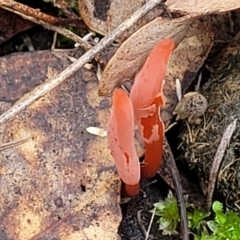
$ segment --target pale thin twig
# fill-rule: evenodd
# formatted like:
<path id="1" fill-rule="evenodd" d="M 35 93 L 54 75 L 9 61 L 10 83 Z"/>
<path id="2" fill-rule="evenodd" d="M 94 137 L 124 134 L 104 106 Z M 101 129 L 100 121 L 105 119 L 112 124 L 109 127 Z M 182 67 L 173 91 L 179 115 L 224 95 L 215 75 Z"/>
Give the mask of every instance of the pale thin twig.
<path id="1" fill-rule="evenodd" d="M 169 131 L 171 129 L 173 129 L 171 128 L 178 124 L 177 122 L 174 122 L 167 126 L 166 130 L 165 128 L 165 133 Z"/>
<path id="2" fill-rule="evenodd" d="M 210 209 L 212 202 L 212 198 L 216 182 L 218 175 L 219 170 L 224 156 L 225 151 L 236 128 L 237 120 L 236 118 L 232 123 L 228 125 L 228 126 L 223 134 L 221 141 L 215 154 L 213 162 L 210 170 L 208 186 L 207 191 L 207 208 Z"/>
<path id="3" fill-rule="evenodd" d="M 141 214 L 143 210 L 139 210 L 137 213 L 137 221 L 141 231 L 144 237 L 146 237 L 147 233 L 146 235 L 146 230 L 141 218 Z"/>
<path id="4" fill-rule="evenodd" d="M 201 74 L 199 74 L 197 83 L 195 87 L 195 91 L 199 91 L 200 90 L 200 86 L 202 79 L 202 72 L 199 73 Z"/>
<path id="5" fill-rule="evenodd" d="M 18 140 L 6 143 L 0 145 L 0 151 L 1 151 L 14 147 L 18 146 L 24 143 L 25 143 L 31 139 L 29 138 L 24 138 L 26 139 Z"/>
<path id="6" fill-rule="evenodd" d="M 0 125 L 15 116 L 21 111 L 26 108 L 39 98 L 43 96 L 49 92 L 60 84 L 65 80 L 69 78 L 88 62 L 92 60 L 97 54 L 110 44 L 126 30 L 130 28 L 134 24 L 143 16 L 161 2 L 161 0 L 150 0 L 138 10 L 128 19 L 121 24 L 113 31 L 101 40 L 97 45 L 93 47 L 83 55 L 75 62 L 73 63 L 60 73 L 54 78 L 42 84 L 35 88 L 32 92 L 27 94 L 27 97 L 25 96 L 21 99 L 8 110 L 0 116 Z"/>
<path id="7" fill-rule="evenodd" d="M 152 214 L 148 228 L 147 232 L 146 233 L 145 240 L 148 240 L 149 235 L 153 221 L 155 215 L 156 209 L 157 208 L 154 208 Z"/>
<path id="8" fill-rule="evenodd" d="M 56 46 L 58 33 L 56 32 L 54 32 L 52 45 L 51 46 L 51 50 L 54 50 Z"/>

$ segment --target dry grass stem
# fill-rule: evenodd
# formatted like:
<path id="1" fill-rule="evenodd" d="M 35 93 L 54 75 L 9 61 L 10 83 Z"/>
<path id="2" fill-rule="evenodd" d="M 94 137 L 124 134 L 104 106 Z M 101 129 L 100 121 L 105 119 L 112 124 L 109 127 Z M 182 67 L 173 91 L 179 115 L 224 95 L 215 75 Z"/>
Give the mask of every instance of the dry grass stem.
<path id="1" fill-rule="evenodd" d="M 212 198 L 214 190 L 218 175 L 219 170 L 224 156 L 225 151 L 236 128 L 237 120 L 236 118 L 232 123 L 228 125 L 228 126 L 223 134 L 221 141 L 215 154 L 213 162 L 210 170 L 208 186 L 207 191 L 207 208 L 210 209 L 212 202 Z"/>
<path id="2" fill-rule="evenodd" d="M 145 238 L 147 234 L 147 232 L 141 218 L 141 214 L 143 210 L 139 210 L 137 213 L 137 221 L 142 233 Z"/>
<path id="3" fill-rule="evenodd" d="M 145 240 L 148 240 L 149 236 L 149 235 L 151 228 L 154 218 L 156 210 L 156 208 L 154 208 L 152 214 L 148 228 L 147 232 L 146 233 Z"/>
<path id="4" fill-rule="evenodd" d="M 0 151 L 2 151 L 10 148 L 15 147 L 27 142 L 28 140 L 29 142 L 29 138 L 24 139 L 20 140 L 19 140 L 6 143 L 5 143 L 1 145 L 0 146 Z"/>

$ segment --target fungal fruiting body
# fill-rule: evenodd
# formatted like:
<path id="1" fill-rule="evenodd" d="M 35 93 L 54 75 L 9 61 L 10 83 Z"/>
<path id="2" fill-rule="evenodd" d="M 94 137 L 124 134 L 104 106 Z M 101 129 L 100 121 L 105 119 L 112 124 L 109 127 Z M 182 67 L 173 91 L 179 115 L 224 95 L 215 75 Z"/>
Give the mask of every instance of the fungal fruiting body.
<path id="1" fill-rule="evenodd" d="M 159 100 L 158 97 L 153 101 L 153 104 L 154 108 L 150 107 L 148 110 L 144 108 L 144 112 L 148 112 L 148 116 L 137 119 L 136 119 L 140 132 L 145 144 L 145 156 L 143 164 L 141 166 L 141 173 L 142 177 L 149 178 L 153 177 L 159 169 L 161 162 L 163 150 L 164 125 L 162 121 L 159 116 L 159 108 L 157 108 L 160 98 Z"/>
<path id="2" fill-rule="evenodd" d="M 135 119 L 145 144 L 145 158 L 143 163 L 141 166 L 141 173 L 143 177 L 149 178 L 154 176 L 158 170 L 161 164 L 163 149 L 164 125 L 160 117 L 160 107 L 164 105 L 163 86 L 169 57 L 174 47 L 174 42 L 170 39 L 164 39 L 155 46 L 150 53 L 143 67 L 137 75 L 131 90 L 130 96 L 133 106 Z"/>
<path id="3" fill-rule="evenodd" d="M 139 192 L 140 170 L 140 166 L 139 159 L 136 152 L 135 148 L 134 139 L 134 114 L 132 104 L 130 99 L 123 89 L 115 89 L 113 95 L 113 100 L 111 112 L 108 127 L 107 133 L 108 143 L 112 155 L 114 159 L 117 170 L 120 177 L 125 184 L 125 192 L 129 197 L 136 196 Z"/>

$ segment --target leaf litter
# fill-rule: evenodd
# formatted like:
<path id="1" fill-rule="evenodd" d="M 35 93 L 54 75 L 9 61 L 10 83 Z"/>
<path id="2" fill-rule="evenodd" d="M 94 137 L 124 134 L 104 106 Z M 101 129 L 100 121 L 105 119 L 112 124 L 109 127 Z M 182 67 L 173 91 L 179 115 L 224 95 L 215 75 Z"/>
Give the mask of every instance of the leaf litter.
<path id="1" fill-rule="evenodd" d="M 18 239 L 36 239 L 57 236 L 61 239 L 96 239 L 96 236 L 104 236 L 108 239 L 118 239 L 117 230 L 121 216 L 119 205 L 119 181 L 107 146 L 106 139 L 87 133 L 86 128 L 93 125 L 106 129 L 106 125 L 109 113 L 108 108 L 110 104 L 109 99 L 104 97 L 98 98 L 86 98 L 87 91 L 97 92 L 98 81 L 93 73 L 83 69 L 75 75 L 50 93 L 39 99 L 26 110 L 22 112 L 12 120 L 2 126 L 2 143 L 27 138 L 31 139 L 20 146 L 1 152 L 1 180 L 2 184 L 0 206 L 6 213 L 1 219 L 2 230 L 9 238 Z M 58 57 L 48 51 L 21 54 L 14 56 L 34 64 L 33 60 L 41 55 L 43 66 L 47 55 L 49 59 L 48 64 L 57 67 L 56 72 L 69 63 L 66 58 L 61 58 L 61 65 Z M 42 68 L 35 68 L 35 76 L 29 76 L 27 81 L 21 82 L 22 85 L 29 83 L 41 72 Z M 25 87 L 19 88 L 19 95 L 24 93 Z M 27 63 L 25 73 L 32 67 Z M 12 58 L 8 58 L 7 65 L 11 65 Z M 0 78 L 4 81 L 4 75 L 0 74 Z"/>
<path id="2" fill-rule="evenodd" d="M 22 146 L 16 147 L 16 149 L 12 155 L 16 154 L 16 159 L 21 159 L 21 163 L 27 163 L 28 167 L 24 166 L 22 169 L 29 173 L 32 179 L 36 178 L 36 171 L 43 166 L 48 167 L 52 164 L 53 166 L 56 162 L 60 161 L 63 170 L 67 170 L 63 173 L 67 173 L 67 178 L 62 177 L 65 181 L 70 187 L 69 191 L 78 189 L 70 180 L 74 180 L 85 183 L 81 187 L 82 192 L 87 192 L 86 190 L 90 186 L 92 182 L 88 182 L 89 173 L 87 172 L 86 177 L 82 179 L 80 175 L 79 177 L 76 172 L 75 167 L 78 166 L 78 161 L 75 162 L 75 156 L 78 156 L 78 153 L 76 153 L 76 149 L 79 149 L 79 147 L 71 144 L 71 148 L 68 144 L 77 138 L 68 136 L 68 133 L 62 133 L 65 131 L 74 128 L 72 129 L 76 130 L 76 125 L 71 128 L 73 121 L 67 122 L 66 127 L 64 127 L 65 117 L 63 113 L 65 113 L 66 108 L 70 108 L 70 116 L 76 119 L 72 116 L 74 107 L 69 102 L 73 103 L 75 100 L 80 102 L 78 96 L 69 94 L 64 95 L 68 90 L 73 88 L 68 86 L 63 91 L 60 85 L 59 90 L 60 92 L 54 89 L 51 93 L 54 95 L 48 94 L 40 99 L 30 107 L 14 119 L 4 126 L 4 134 L 6 130 L 3 141 L 7 141 L 20 136 L 31 136 L 31 141 L 26 143 Z M 15 215 L 13 214 L 16 213 L 15 223 L 13 220 L 13 225 L 20 227 L 23 227 L 18 220 L 21 219 L 31 225 L 30 223 L 35 223 L 37 230 L 28 228 L 24 233 L 24 231 L 20 233 L 19 231 L 11 232 L 8 234 L 20 234 L 21 237 L 25 237 L 24 236 L 28 230 L 33 235 L 32 239 L 36 239 L 39 237 L 45 237 L 40 234 L 57 234 L 64 239 L 73 239 L 79 236 L 79 232 L 73 232 L 72 228 L 79 230 L 79 225 L 77 226 L 69 224 L 69 220 L 72 223 L 75 216 L 74 213 L 65 214 L 64 210 L 59 210 L 54 209 L 51 213 L 51 217 L 53 216 L 56 220 L 47 225 L 44 221 L 48 218 L 49 214 L 48 210 L 53 206 L 50 203 L 48 208 L 41 202 L 37 202 L 35 207 L 31 201 L 35 200 L 32 194 L 30 194 L 26 200 L 22 195 L 18 199 L 22 199 L 22 204 L 19 208 L 13 204 L 10 206 L 8 206 L 8 210 L 11 212 L 11 216 L 14 220 Z M 196 71 L 198 70 L 211 49 L 211 36 L 207 42 L 206 40 L 206 49 L 202 51 L 205 53 L 196 66 Z M 94 200 L 98 198 L 99 194 L 94 194 L 90 200 L 85 201 L 79 206 L 74 209 L 77 211 L 79 211 L 84 208 L 89 206 Z M 56 154 L 55 150 L 48 156 L 52 157 L 50 163 L 46 163 L 45 159 L 46 155 L 51 149 L 56 149 L 54 148 L 61 149 L 60 154 Z M 97 136 L 90 136 L 96 138 L 97 146 L 92 145 L 94 152 L 101 153 L 102 151 L 101 145 Z M 94 158 L 94 154 L 90 150 L 89 155 L 87 149 L 85 155 L 82 153 L 86 158 L 84 158 L 83 165 L 86 165 L 85 160 Z M 61 208 L 63 204 L 65 199 L 56 198 L 54 202 L 57 208 Z M 65 169 L 66 165 L 63 158 L 59 160 L 59 155 L 64 157 L 65 153 L 69 161 L 69 158 L 72 164 Z M 114 183 L 118 186 L 113 191 L 113 195 L 117 189 L 119 190 L 118 183 L 116 179 L 118 179 L 114 174 L 112 183 L 111 180 L 109 184 Z M 47 172 L 48 168 L 45 173 L 44 169 L 41 173 L 43 173 L 42 178 L 46 177 L 44 182 L 46 185 L 49 181 L 46 181 L 50 174 Z M 32 217 L 32 222 L 25 218 L 26 216 L 18 212 L 19 209 L 30 214 L 26 215 Z M 185 28 L 183 32 L 180 31 L 180 37 L 176 35 L 176 39 L 182 39 L 183 39 L 185 32 L 189 29 Z M 54 143 L 51 140 L 55 139 L 54 136 L 59 130 L 61 134 L 57 134 L 56 139 L 60 139 L 60 142 L 58 142 L 53 146 Z M 137 64 L 135 72 L 139 69 L 143 60 L 139 59 L 135 62 Z M 72 198 L 66 205 L 67 207 L 72 204 L 74 205 L 77 201 L 76 199 L 72 200 Z M 31 192 L 31 186 L 36 186 L 36 181 L 31 181 L 28 191 Z M 104 184 L 103 188 L 98 188 L 97 193 L 104 191 L 108 189 Z M 84 108 L 83 115 L 84 121 L 89 112 L 85 112 L 84 105 L 80 105 Z M 41 149 L 47 150 L 46 153 L 36 151 L 39 145 Z M 101 116 L 106 125 L 105 113 L 104 110 Z M 41 208 L 43 219 L 39 218 L 38 213 Z M 91 231 L 88 233 L 90 238 L 95 236 Z M 93 228 L 100 224 L 95 222 L 92 224 Z M 183 81 L 183 89 L 185 82 L 189 85 L 191 81 Z M 174 108 L 175 100 L 170 104 L 172 108 Z M 90 120 L 91 124 L 90 126 L 95 126 L 95 122 Z M 77 83 L 73 87 L 75 92 L 77 89 Z M 55 119 L 52 120 L 53 115 L 57 115 L 57 120 Z M 60 122 L 60 126 L 56 128 L 56 122 Z M 67 146 L 65 152 L 63 149 L 64 143 Z M 189 19 L 186 25 L 190 25 L 192 23 Z M 171 88 L 173 94 L 175 86 L 173 85 Z M 75 120 L 79 125 L 77 127 L 82 126 L 79 121 Z M 56 114 L 54 114 L 54 107 L 57 108 Z M 50 173 L 54 172 L 53 176 L 56 176 L 56 172 L 54 170 Z M 54 189 L 56 183 L 49 189 Z M 92 185 L 95 187 L 98 187 L 98 183 Z M 96 104 L 97 100 L 95 98 L 95 103 L 92 105 L 97 106 Z M 104 170 L 100 171 L 100 175 L 104 173 Z M 39 192 L 37 192 L 35 196 L 39 197 Z M 61 85 L 65 86 L 68 83 L 62 83 Z M 34 121 L 30 122 L 29 119 L 33 118 Z M 39 221 L 44 224 L 39 226 Z M 84 146 L 84 143 L 80 143 L 80 146 Z M 48 132 L 51 137 L 49 140 L 48 136 Z M 114 195 L 117 203 L 118 198 Z M 82 222 L 78 221 L 84 218 L 79 218 L 77 222 Z M 170 120 L 171 116 L 168 119 L 166 116 L 166 120 Z M 151 49 L 150 45 L 146 49 Z M 84 130 L 89 126 L 84 126 Z M 81 131 L 80 136 L 84 135 Z M 56 169 L 60 166 L 55 165 Z M 53 133 L 50 132 L 50 129 L 53 130 Z M 66 143 L 66 139 L 71 141 L 67 142 Z M 81 71 L 81 73 L 85 73 L 85 71 Z M 87 141 L 91 141 L 86 137 Z M 26 155 L 25 151 L 29 151 Z M 29 200 L 31 204 L 29 208 Z M 98 118 L 98 125 L 100 122 Z M 107 216 L 111 215 L 110 212 Z M 188 43 L 191 43 L 190 39 Z M 134 74 L 133 72 L 129 76 Z M 93 182 L 95 179 L 93 176 Z M 19 191 L 16 191 L 18 195 Z M 7 220 L 7 217 L 3 218 Z M 61 221 L 58 219 L 64 219 Z M 21 170 L 21 167 L 20 168 L 17 170 Z M 76 175 L 78 177 L 75 179 Z M 74 133 L 77 134 L 77 131 Z M 82 137 L 85 139 L 85 136 Z M 181 40 L 179 40 L 180 44 Z M 147 56 L 147 52 L 145 56 Z M 118 61 L 116 64 L 118 65 Z M 49 106 L 53 103 L 53 105 Z M 111 169 L 111 165 L 109 168 Z M 4 223 L 6 224 L 6 220 Z M 92 229 L 91 227 L 88 229 Z"/>

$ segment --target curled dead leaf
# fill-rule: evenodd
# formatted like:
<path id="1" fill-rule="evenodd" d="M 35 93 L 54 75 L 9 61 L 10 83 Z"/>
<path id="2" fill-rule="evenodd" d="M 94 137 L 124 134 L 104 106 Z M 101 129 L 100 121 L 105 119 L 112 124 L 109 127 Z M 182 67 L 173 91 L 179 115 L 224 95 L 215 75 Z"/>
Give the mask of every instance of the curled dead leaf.
<path id="1" fill-rule="evenodd" d="M 143 27 L 132 35 L 129 39 L 124 42 L 109 62 L 104 71 L 99 86 L 99 95 L 106 95 L 110 94 L 117 85 L 123 82 L 132 78 L 140 68 L 144 62 L 150 51 L 156 43 L 162 39 L 167 38 L 172 38 L 176 44 L 180 43 L 184 37 L 187 30 L 189 26 L 194 20 L 193 18 L 181 18 L 170 20 L 163 19 L 159 17 Z"/>
<path id="2" fill-rule="evenodd" d="M 174 51 L 169 61 L 167 73 L 165 77 L 165 82 L 163 91 L 165 96 L 165 105 L 161 112 L 162 119 L 166 126 L 168 126 L 172 119 L 172 114 L 178 101 L 176 90 L 176 79 L 178 78 L 181 82 L 182 90 L 184 94 L 192 82 L 196 77 L 200 68 L 203 64 L 207 57 L 213 45 L 213 34 L 211 23 L 207 17 L 204 19 L 196 20 L 189 28 L 184 38 Z"/>
<path id="3" fill-rule="evenodd" d="M 167 0 L 166 5 L 167 5 L 169 10 L 172 11 L 181 11 L 186 13 L 195 14 L 199 14 L 199 15 L 209 13 L 223 12 L 232 10 L 240 8 L 240 1 L 238 0 L 214 0 L 208 1 L 210 0 L 189 0 L 185 1 L 175 0 Z"/>
<path id="4" fill-rule="evenodd" d="M 115 0 L 108 0 L 103 3 L 101 0 L 79 0 L 78 2 L 79 6 L 79 10 L 83 19 L 90 29 L 103 35 L 105 35 L 110 32 L 116 28 L 124 21 L 128 18 L 137 10 L 144 4 L 144 1 L 134 0 L 128 1 L 130 0 L 121 0 L 123 1 Z M 163 11 L 161 7 L 157 6 L 144 16 L 132 27 L 125 32 L 121 36 L 118 40 L 123 41 L 133 33 L 160 15 Z"/>

